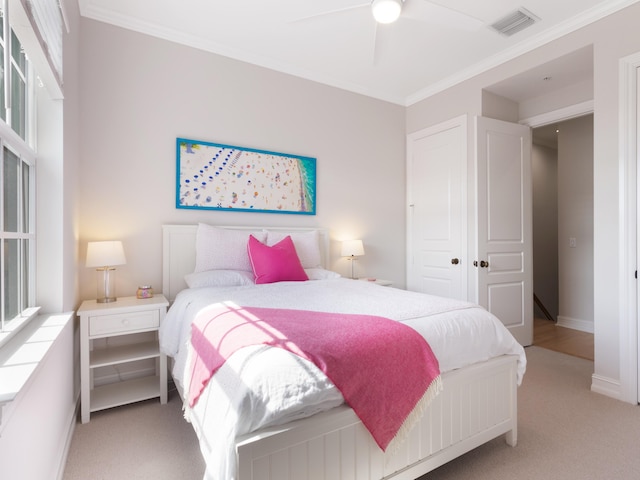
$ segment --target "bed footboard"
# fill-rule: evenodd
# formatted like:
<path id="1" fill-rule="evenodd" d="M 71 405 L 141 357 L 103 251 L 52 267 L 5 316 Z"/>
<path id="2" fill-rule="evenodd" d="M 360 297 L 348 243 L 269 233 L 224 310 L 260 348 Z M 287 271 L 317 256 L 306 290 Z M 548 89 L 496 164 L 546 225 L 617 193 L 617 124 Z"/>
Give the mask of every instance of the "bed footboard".
<path id="1" fill-rule="evenodd" d="M 504 433 L 509 445 L 515 446 L 517 439 L 517 405 L 516 356 L 503 356 L 488 361 L 443 374 L 443 390 L 431 403 L 418 425 L 412 429 L 408 439 L 393 453 L 382 452 L 352 410 L 345 406 L 279 427 L 265 429 L 240 438 L 237 443 L 239 480 L 307 480 L 331 478 L 337 480 L 388 480 L 412 480 Z"/>

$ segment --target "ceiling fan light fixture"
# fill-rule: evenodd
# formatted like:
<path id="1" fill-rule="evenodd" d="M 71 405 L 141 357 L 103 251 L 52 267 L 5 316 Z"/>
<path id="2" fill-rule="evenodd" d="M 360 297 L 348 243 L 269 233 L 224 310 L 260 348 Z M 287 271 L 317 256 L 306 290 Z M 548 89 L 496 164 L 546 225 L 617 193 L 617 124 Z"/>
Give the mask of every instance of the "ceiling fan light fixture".
<path id="1" fill-rule="evenodd" d="M 374 19 L 379 23 L 385 24 L 394 22 L 399 18 L 402 7 L 402 0 L 372 0 L 372 11 Z"/>

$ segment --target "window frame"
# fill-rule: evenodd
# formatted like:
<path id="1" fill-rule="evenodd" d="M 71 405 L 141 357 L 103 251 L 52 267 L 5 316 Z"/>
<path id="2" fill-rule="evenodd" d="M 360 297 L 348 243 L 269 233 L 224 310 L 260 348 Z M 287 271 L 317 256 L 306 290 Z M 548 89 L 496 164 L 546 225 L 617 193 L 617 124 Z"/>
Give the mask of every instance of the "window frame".
<path id="1" fill-rule="evenodd" d="M 21 163 L 29 164 L 29 201 L 28 224 L 25 228 L 26 232 L 4 232 L 4 196 L 0 194 L 0 254 L 4 257 L 4 239 L 28 239 L 28 251 L 29 263 L 27 270 L 28 279 L 27 292 L 20 293 L 27 296 L 27 308 L 16 317 L 9 319 L 4 319 L 4 308 L 0 309 L 0 346 L 38 313 L 39 307 L 35 307 L 36 275 L 36 197 L 35 193 L 36 185 L 36 154 L 5 122 L 0 120 L 0 160 L 4 163 L 4 153 L 6 148 L 16 155 Z M 4 295 L 4 271 L 0 270 L 0 295 Z M 0 193 L 4 184 L 3 169 L 0 169 Z"/>
<path id="2" fill-rule="evenodd" d="M 0 158 L 2 165 L 0 172 L 0 258 L 5 258 L 5 241 L 13 239 L 26 240 L 27 245 L 26 260 L 28 265 L 24 265 L 25 259 L 24 252 L 18 249 L 17 263 L 19 276 L 27 274 L 27 282 L 20 280 L 17 287 L 19 304 L 26 307 L 14 317 L 5 319 L 5 278 L 4 265 L 0 272 L 0 347 L 4 344 L 33 318 L 38 314 L 40 308 L 36 306 L 36 254 L 37 250 L 36 233 L 36 214 L 37 156 L 35 146 L 31 144 L 36 132 L 36 91 L 34 81 L 36 77 L 32 65 L 21 44 L 20 54 L 24 56 L 24 69 L 20 69 L 13 56 L 14 50 L 13 41 L 10 41 L 8 50 L 3 39 L 0 46 L 5 55 L 9 54 L 11 77 L 7 78 L 2 71 L 4 87 L 10 90 L 14 87 L 13 75 L 18 74 L 24 85 L 24 98 L 20 105 L 16 105 L 18 98 L 13 98 L 12 105 L 24 111 L 20 114 L 24 119 L 24 124 L 18 125 L 22 135 L 11 125 L 14 114 L 11 110 L 3 112 L 6 119 L 0 118 Z M 25 217 L 24 206 L 18 206 L 19 224 L 16 232 L 5 231 L 4 212 L 4 163 L 5 148 L 18 158 L 18 178 L 22 178 L 23 169 L 25 164 L 29 170 L 27 225 L 22 225 Z M 19 180 L 18 199 L 23 197 L 23 182 Z M 10 27 L 9 35 L 17 39 L 14 29 Z"/>

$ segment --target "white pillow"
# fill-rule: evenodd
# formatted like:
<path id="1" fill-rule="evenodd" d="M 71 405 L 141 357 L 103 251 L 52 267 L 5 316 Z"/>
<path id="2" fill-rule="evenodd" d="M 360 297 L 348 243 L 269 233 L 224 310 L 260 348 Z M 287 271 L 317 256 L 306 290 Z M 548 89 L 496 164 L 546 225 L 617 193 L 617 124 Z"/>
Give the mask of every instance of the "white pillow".
<path id="1" fill-rule="evenodd" d="M 266 232 L 259 230 L 255 231 L 226 229 L 199 223 L 196 236 L 196 263 L 194 272 L 199 272 L 211 270 L 238 270 L 251 272 L 252 270 L 247 251 L 248 238 L 251 234 L 257 239 L 264 243 L 266 239 Z"/>
<path id="2" fill-rule="evenodd" d="M 293 242 L 299 259 L 304 269 L 311 268 L 317 268 L 322 267 L 322 258 L 319 241 L 319 232 L 316 230 L 305 232 L 269 231 L 267 233 L 266 245 L 272 246 L 284 239 L 286 236 L 290 236 Z"/>
<path id="3" fill-rule="evenodd" d="M 310 268 L 304 270 L 310 280 L 321 280 L 339 278 L 342 276 L 335 272 L 321 268 Z"/>
<path id="4" fill-rule="evenodd" d="M 245 271 L 227 270 L 208 270 L 210 271 L 195 272 L 184 276 L 185 280 L 189 288 L 212 287 L 241 286 L 254 284 L 253 274 Z"/>

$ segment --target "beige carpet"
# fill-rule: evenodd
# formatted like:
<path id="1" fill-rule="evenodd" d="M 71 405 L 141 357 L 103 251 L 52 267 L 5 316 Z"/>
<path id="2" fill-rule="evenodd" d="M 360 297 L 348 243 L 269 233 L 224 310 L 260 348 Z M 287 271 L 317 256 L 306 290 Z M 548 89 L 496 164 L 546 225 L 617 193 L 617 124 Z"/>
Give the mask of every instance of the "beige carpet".
<path id="1" fill-rule="evenodd" d="M 518 395 L 519 422 L 518 445 L 514 448 L 508 447 L 500 437 L 424 476 L 420 480 L 497 480 L 554 479 L 571 480 L 640 479 L 640 407 L 617 401 L 589 391 L 594 362 L 536 347 L 526 348 L 529 366 Z"/>
<path id="2" fill-rule="evenodd" d="M 196 436 L 191 426 L 183 419 L 179 395 L 174 391 L 169 393 L 169 403 L 161 406 L 158 400 L 151 400 L 93 413 L 88 424 L 77 424 L 72 441 L 63 480 L 201 480 L 204 472 L 204 462 L 200 453 Z"/>
<path id="3" fill-rule="evenodd" d="M 519 442 L 516 448 L 508 447 L 500 437 L 424 476 L 419 480 L 495 480 L 560 479 L 565 480 L 640 479 L 640 407 L 622 403 L 589 391 L 593 362 L 536 347 L 528 347 L 527 352 L 529 367 L 519 391 Z M 179 399 L 174 391 L 167 406 L 162 406 L 155 400 L 95 413 L 88 424 L 77 425 L 63 480 L 198 480 L 202 478 L 204 467 L 193 430 L 182 418 Z"/>

